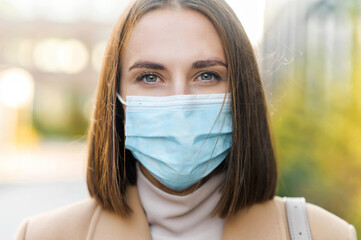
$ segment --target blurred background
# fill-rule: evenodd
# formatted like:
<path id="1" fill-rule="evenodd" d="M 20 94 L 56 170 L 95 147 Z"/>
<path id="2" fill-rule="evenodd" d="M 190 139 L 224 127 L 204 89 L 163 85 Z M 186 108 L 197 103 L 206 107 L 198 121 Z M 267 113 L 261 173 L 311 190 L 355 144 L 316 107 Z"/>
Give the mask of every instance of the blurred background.
<path id="1" fill-rule="evenodd" d="M 93 106 L 97 81 L 106 44 L 113 25 L 129 0 L 61 0 L 0 0 L 0 239 L 12 239 L 18 226 L 23 219 L 88 197 L 85 181 L 87 154 L 87 132 Z M 280 176 L 278 196 L 304 196 L 307 201 L 321 206 L 350 222 L 361 232 L 361 2 L 357 0 L 228 0 L 240 19 L 255 49 L 261 70 L 274 132 L 274 139 L 279 159 Z"/>

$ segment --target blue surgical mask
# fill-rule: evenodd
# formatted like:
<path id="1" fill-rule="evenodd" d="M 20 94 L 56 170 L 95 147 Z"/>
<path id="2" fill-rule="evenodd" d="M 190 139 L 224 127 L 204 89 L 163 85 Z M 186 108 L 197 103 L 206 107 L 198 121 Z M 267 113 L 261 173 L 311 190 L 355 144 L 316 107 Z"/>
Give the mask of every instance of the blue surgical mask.
<path id="1" fill-rule="evenodd" d="M 126 103 L 118 93 L 117 95 L 120 101 L 126 106 L 125 121 L 125 148 L 131 151 L 134 157 L 159 181 L 170 189 L 177 190 L 183 190 L 193 185 L 213 171 L 228 155 L 232 142 L 232 119 L 230 99 L 230 94 L 175 95 L 163 97 L 141 96 L 126 96 Z"/>

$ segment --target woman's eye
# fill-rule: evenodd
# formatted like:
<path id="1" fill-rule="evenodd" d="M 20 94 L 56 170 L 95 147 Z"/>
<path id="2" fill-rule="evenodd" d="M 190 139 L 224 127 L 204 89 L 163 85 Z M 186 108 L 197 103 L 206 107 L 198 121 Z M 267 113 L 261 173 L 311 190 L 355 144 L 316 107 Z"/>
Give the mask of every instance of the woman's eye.
<path id="1" fill-rule="evenodd" d="M 203 73 L 202 75 L 201 73 L 201 78 L 202 80 L 206 80 L 207 81 L 212 80 L 213 75 L 208 73 Z"/>
<path id="2" fill-rule="evenodd" d="M 144 75 L 140 75 L 137 79 L 137 81 L 143 81 L 144 83 L 151 84 L 159 81 L 159 77 L 157 75 L 153 74 L 142 74 Z"/>
<path id="3" fill-rule="evenodd" d="M 207 82 L 214 80 L 221 80 L 220 74 L 219 76 L 218 74 L 211 72 L 205 72 L 201 74 L 200 74 L 198 78 L 196 78 L 202 81 Z"/>

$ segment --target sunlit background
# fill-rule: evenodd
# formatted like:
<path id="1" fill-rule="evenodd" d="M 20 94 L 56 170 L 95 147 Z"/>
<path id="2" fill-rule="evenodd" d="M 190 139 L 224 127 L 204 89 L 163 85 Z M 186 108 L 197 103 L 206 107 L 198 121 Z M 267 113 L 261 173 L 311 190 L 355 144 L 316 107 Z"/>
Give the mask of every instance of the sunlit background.
<path id="1" fill-rule="evenodd" d="M 0 239 L 12 239 L 16 229 L 22 219 L 87 197 L 85 174 L 87 156 L 86 135 L 94 101 L 96 85 L 106 44 L 112 27 L 129 0 L 51 0 L 0 0 Z M 259 61 L 274 131 L 274 138 L 280 166 L 279 196 L 303 196 L 310 202 L 321 206 L 350 222 L 361 232 L 361 1 L 354 0 L 228 0 L 230 4 L 238 15 L 254 47 Z"/>

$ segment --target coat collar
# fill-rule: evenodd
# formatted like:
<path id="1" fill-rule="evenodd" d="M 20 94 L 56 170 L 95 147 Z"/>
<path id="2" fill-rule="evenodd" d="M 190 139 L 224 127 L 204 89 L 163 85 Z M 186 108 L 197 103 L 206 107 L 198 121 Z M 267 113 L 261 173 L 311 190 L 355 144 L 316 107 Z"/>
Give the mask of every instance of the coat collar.
<path id="1" fill-rule="evenodd" d="M 255 240 L 268 239 L 287 240 L 288 236 L 286 227 L 285 214 L 282 200 L 278 196 L 273 199 L 263 203 L 255 204 L 248 208 L 242 210 L 234 216 L 226 218 L 222 238 L 222 240 L 251 239 Z M 127 201 L 130 207 L 133 211 L 128 217 L 122 217 L 110 211 L 104 209 L 98 206 L 90 223 L 87 240 L 100 240 L 107 239 L 111 240 L 122 239 L 138 239 L 151 240 L 150 229 L 139 198 L 138 191 L 136 186 L 130 186 L 127 190 Z"/>
<path id="2" fill-rule="evenodd" d="M 137 188 L 134 186 L 129 186 L 127 190 L 127 195 L 126 200 L 129 206 L 133 212 L 128 216 L 122 217 L 108 210 L 103 209 L 101 206 L 98 206 L 95 212 L 90 224 L 89 229 L 87 240 L 103 240 L 105 239 L 110 240 L 127 239 L 131 240 L 134 239 L 151 240 L 151 236 L 150 231 L 147 220 L 140 202 Z"/>

